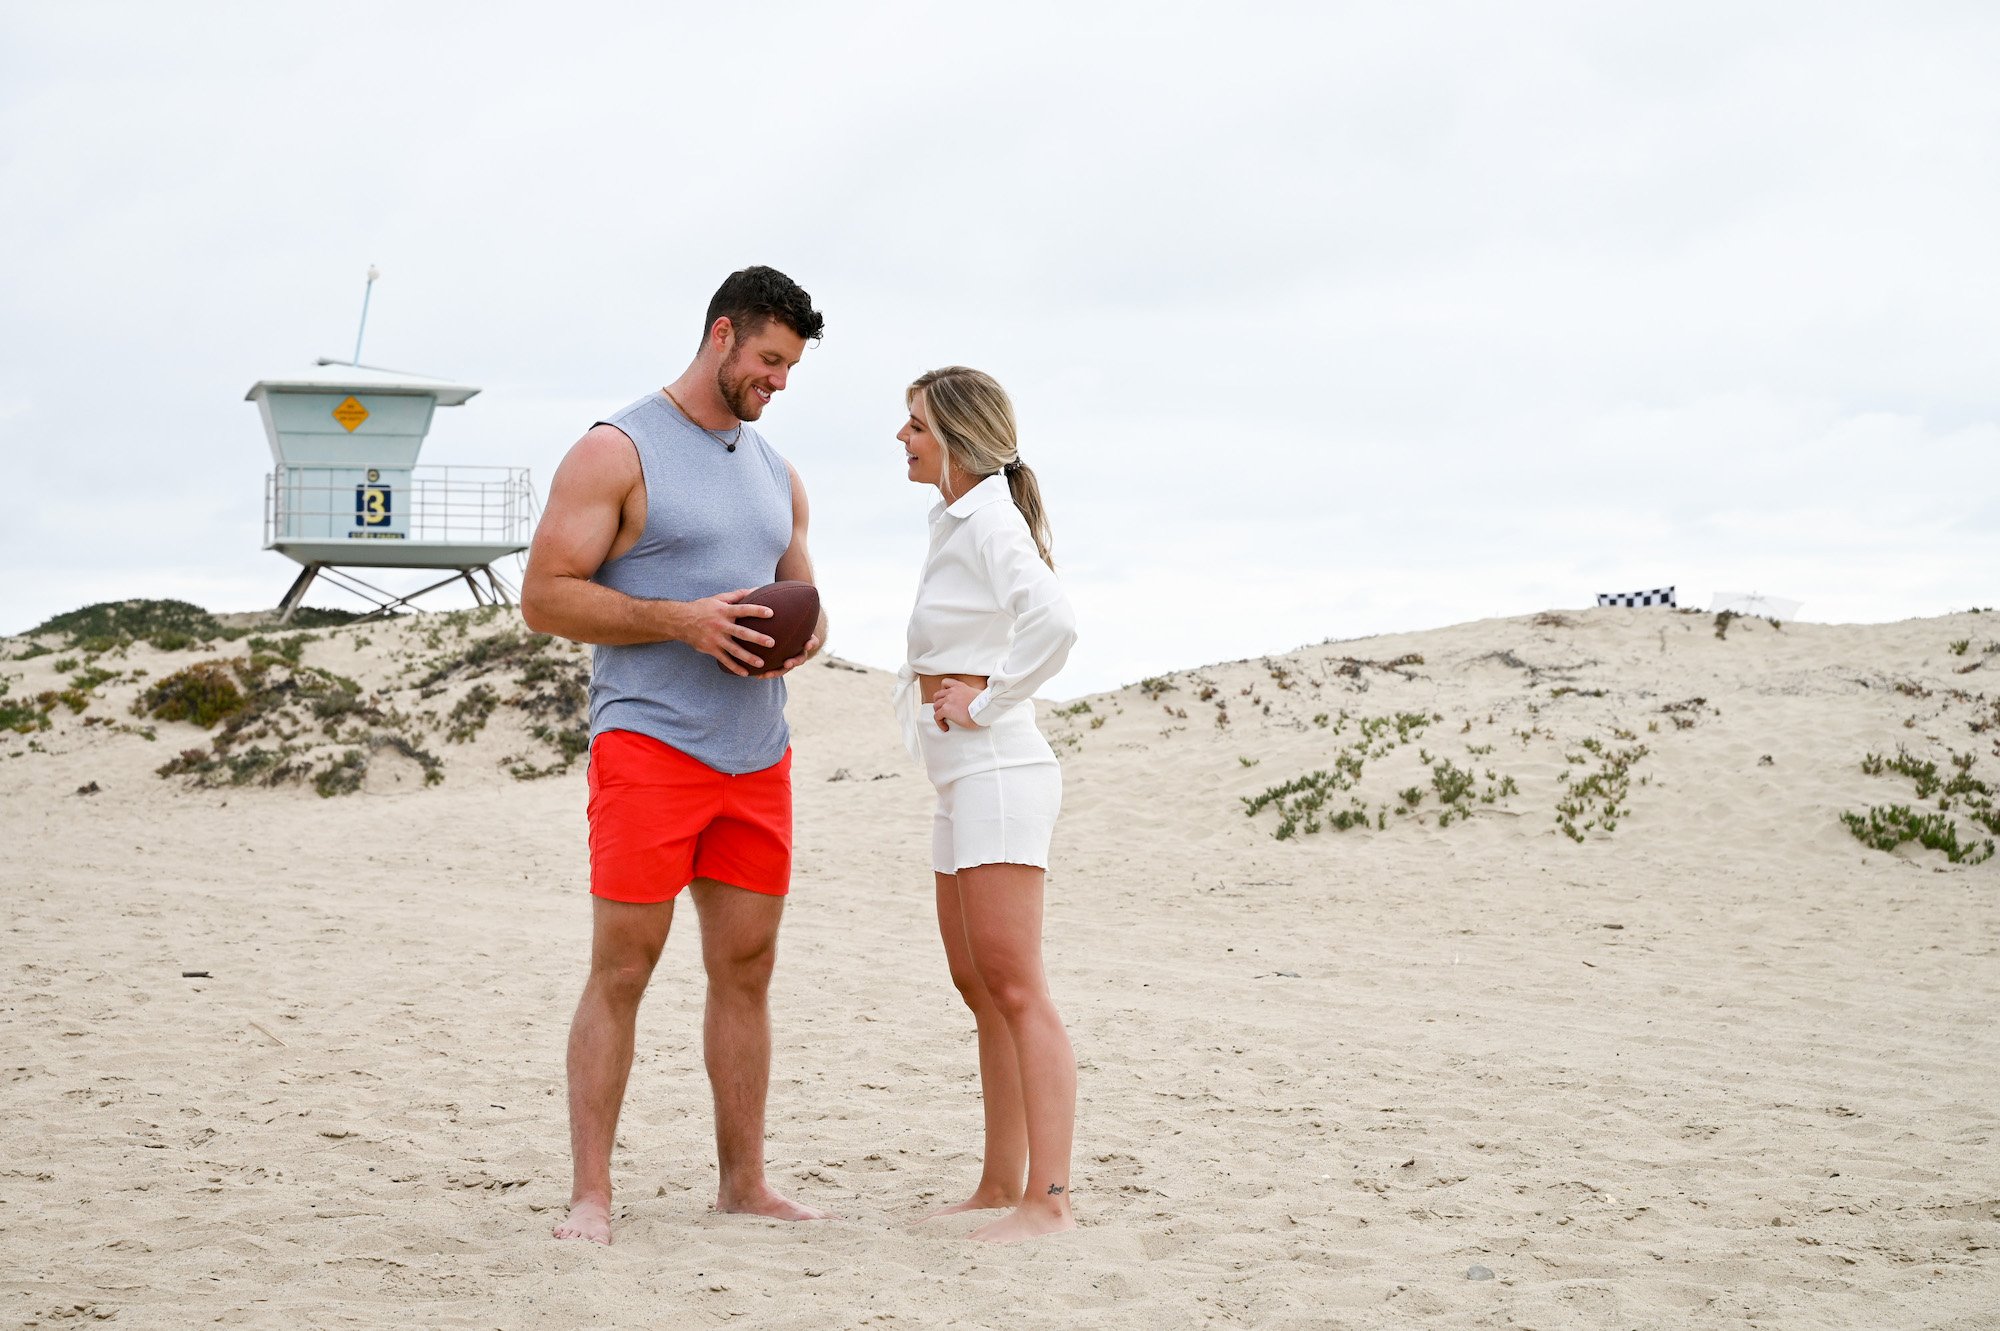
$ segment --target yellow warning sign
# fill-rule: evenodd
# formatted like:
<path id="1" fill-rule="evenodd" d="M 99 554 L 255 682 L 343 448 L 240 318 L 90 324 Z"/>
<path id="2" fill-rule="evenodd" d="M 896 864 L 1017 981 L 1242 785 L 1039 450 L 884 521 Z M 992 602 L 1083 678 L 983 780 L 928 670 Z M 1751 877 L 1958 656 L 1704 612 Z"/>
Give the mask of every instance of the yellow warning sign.
<path id="1" fill-rule="evenodd" d="M 370 413 L 355 397 L 350 395 L 333 409 L 332 414 L 333 418 L 351 433 L 369 417 Z"/>

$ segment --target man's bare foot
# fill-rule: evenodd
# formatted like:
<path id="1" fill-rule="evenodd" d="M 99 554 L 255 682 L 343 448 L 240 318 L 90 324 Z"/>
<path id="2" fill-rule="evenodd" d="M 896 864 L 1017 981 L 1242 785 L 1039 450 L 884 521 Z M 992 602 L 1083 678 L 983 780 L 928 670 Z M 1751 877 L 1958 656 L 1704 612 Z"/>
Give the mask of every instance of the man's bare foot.
<path id="1" fill-rule="evenodd" d="M 806 1221 L 832 1219 L 832 1215 L 793 1201 L 765 1185 L 742 1194 L 720 1194 L 715 1205 L 717 1211 L 728 1214 L 745 1214 L 790 1221 Z"/>
<path id="2" fill-rule="evenodd" d="M 558 1239 L 585 1240 L 608 1246 L 612 1243 L 608 1203 L 594 1199 L 587 1199 L 572 1203 L 567 1219 L 553 1230 L 553 1236 Z"/>
<path id="3" fill-rule="evenodd" d="M 974 1194 L 961 1202 L 946 1206 L 927 1215 L 919 1223 L 972 1211 L 1011 1208 L 1018 1205 L 1021 1199 L 1019 1192 L 1009 1195 L 996 1191 L 989 1191 L 983 1187 L 975 1190 Z"/>
<path id="4" fill-rule="evenodd" d="M 1012 1243 L 1075 1229 L 1076 1224 L 1067 1207 L 1057 1208 L 1024 1205 L 1017 1207 L 1006 1216 L 973 1231 L 970 1237 L 979 1241 L 993 1243 Z"/>

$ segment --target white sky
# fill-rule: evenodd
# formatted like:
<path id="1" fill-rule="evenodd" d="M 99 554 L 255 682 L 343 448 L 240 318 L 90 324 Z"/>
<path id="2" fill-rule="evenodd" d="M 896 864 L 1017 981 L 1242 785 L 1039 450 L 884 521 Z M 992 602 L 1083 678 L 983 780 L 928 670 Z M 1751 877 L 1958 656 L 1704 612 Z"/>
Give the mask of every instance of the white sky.
<path id="1" fill-rule="evenodd" d="M 711 290 L 735 266 L 770 262 L 811 290 L 829 325 L 762 426 L 805 476 L 838 653 L 896 665 L 931 496 L 904 483 L 897 429 L 907 380 L 942 362 L 986 367 L 1013 391 L 1085 633 L 1056 696 L 1308 642 L 1591 602 L 1594 592 L 1678 584 L 1685 605 L 1726 589 L 1793 596 L 1809 620 L 1883 620 L 2000 602 L 2000 77 L 2000 8 L 1987 3 L 1331 4 L 791 5 L 125 5 L 0 2 L 0 454 L 15 495 L 0 538 L 0 631 L 110 597 L 180 596 L 222 611 L 275 603 L 297 568 L 260 547 L 265 444 L 248 384 L 352 349 L 365 267 L 380 263 L 363 359 L 483 384 L 470 405 L 441 410 L 422 461 L 527 464 L 540 488 L 583 427 L 682 370 Z"/>

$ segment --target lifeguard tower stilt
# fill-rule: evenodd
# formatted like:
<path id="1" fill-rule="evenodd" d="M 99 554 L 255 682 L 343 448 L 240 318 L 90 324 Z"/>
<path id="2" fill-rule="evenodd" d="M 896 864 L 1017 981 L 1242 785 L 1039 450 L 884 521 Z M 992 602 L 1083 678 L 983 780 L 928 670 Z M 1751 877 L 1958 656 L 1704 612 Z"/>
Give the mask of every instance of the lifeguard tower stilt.
<path id="1" fill-rule="evenodd" d="M 463 580 L 479 604 L 512 604 L 518 594 L 493 568 L 494 561 L 527 548 L 537 507 L 527 469 L 498 466 L 416 466 L 436 406 L 460 406 L 481 389 L 407 373 L 322 359 L 313 371 L 258 380 L 245 397 L 259 406 L 276 468 L 265 481 L 265 545 L 304 566 L 279 605 L 280 623 L 287 622 L 317 578 L 322 577 L 376 604 L 364 620 L 386 615 L 437 589 Z M 414 593 L 396 595 L 365 582 L 351 570 L 380 568 L 452 570 L 448 575 Z"/>

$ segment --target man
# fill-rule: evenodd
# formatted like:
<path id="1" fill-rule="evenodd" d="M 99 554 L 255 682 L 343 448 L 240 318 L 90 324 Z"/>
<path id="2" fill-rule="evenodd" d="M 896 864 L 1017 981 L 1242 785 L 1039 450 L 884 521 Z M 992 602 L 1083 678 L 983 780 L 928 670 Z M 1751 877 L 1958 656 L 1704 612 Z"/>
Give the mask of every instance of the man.
<path id="1" fill-rule="evenodd" d="M 555 1237 L 610 1243 L 610 1156 L 634 1049 L 637 1011 L 684 886 L 695 902 L 708 981 L 703 1053 L 713 1092 L 719 1175 L 717 1210 L 802 1221 L 824 1216 L 773 1191 L 764 1177 L 764 1118 L 770 1059 L 768 987 L 790 868 L 790 753 L 782 676 L 817 653 L 826 635 L 824 614 L 803 654 L 766 673 L 747 645 L 774 645 L 754 624 L 768 609 L 740 603 L 745 593 L 772 580 L 812 580 L 806 495 L 796 472 L 751 428 L 824 324 L 806 292 L 773 268 L 752 267 L 729 276 L 710 303 L 699 353 L 678 380 L 595 425 L 573 446 L 556 472 L 523 580 L 522 613 L 530 628 L 593 644 L 589 826 L 593 931 L 590 971 L 570 1032 L 567 1061 L 574 1180 L 571 1210 Z"/>

